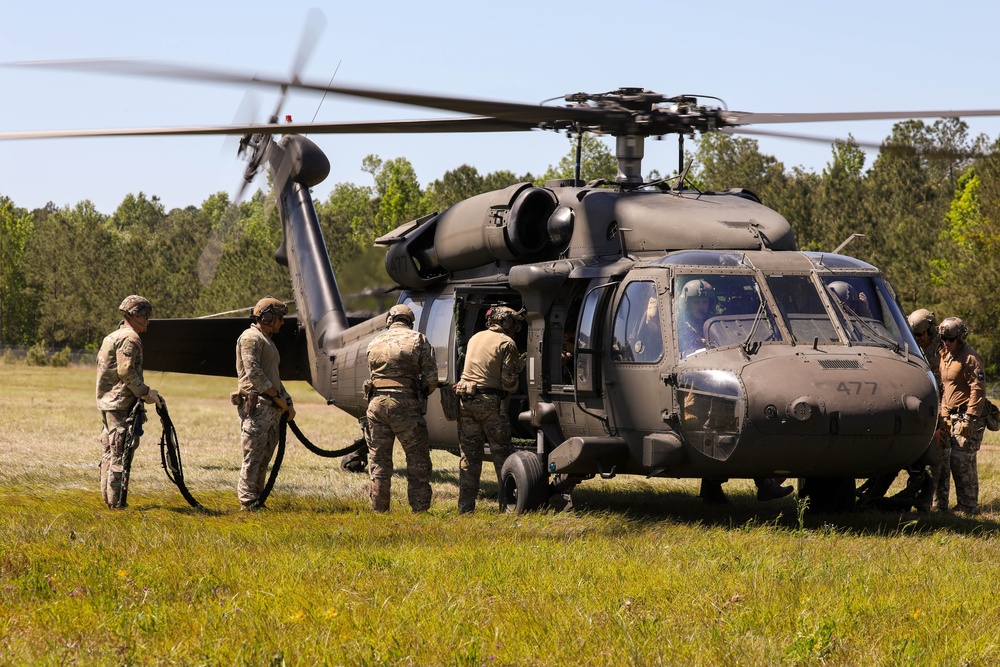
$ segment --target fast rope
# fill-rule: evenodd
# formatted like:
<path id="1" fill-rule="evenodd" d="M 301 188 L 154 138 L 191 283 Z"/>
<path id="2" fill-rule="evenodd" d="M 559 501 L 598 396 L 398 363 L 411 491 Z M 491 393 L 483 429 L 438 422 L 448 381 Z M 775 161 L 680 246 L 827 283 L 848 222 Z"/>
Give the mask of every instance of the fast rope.
<path id="1" fill-rule="evenodd" d="M 186 501 L 195 509 L 207 513 L 212 513 L 197 501 L 189 491 L 185 484 L 180 450 L 177 435 L 166 405 L 166 401 L 161 399 L 161 404 L 156 407 L 161 422 L 162 432 L 160 441 L 161 461 L 168 478 L 175 484 Z M 366 444 L 363 437 L 357 439 L 349 446 L 335 450 L 326 450 L 315 445 L 303 434 L 294 421 L 289 421 L 286 413 L 281 416 L 277 449 L 265 487 L 256 501 L 249 506 L 256 509 L 264 505 L 273 488 L 284 457 L 287 435 L 287 427 L 290 427 L 297 438 L 310 452 L 325 458 L 336 458 L 355 452 Z"/>
<path id="2" fill-rule="evenodd" d="M 187 502 L 198 511 L 209 513 L 209 511 L 194 498 L 185 485 L 180 449 L 175 429 L 167 409 L 165 400 L 161 398 L 160 402 L 155 408 L 160 418 L 162 429 L 160 444 L 161 462 L 169 480 L 175 484 Z"/>

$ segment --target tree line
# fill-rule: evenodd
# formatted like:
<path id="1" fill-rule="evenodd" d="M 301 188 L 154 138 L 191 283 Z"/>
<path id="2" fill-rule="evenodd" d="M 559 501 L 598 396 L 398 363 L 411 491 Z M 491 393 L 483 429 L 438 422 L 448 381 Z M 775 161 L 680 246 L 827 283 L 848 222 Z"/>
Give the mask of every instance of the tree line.
<path id="1" fill-rule="evenodd" d="M 985 136 L 971 137 L 964 121 L 949 119 L 935 122 L 909 121 L 896 124 L 873 163 L 866 166 L 866 154 L 850 141 L 832 145 L 830 160 L 820 174 L 797 167 L 788 168 L 774 157 L 761 153 L 756 140 L 720 133 L 703 135 L 686 158 L 692 165 L 686 184 L 701 190 L 749 189 L 790 221 L 801 249 L 832 251 L 853 234 L 862 234 L 843 251 L 884 270 L 906 312 L 925 307 L 941 318 L 960 315 L 973 332 L 970 338 L 993 374 L 1000 365 L 1000 335 L 995 330 L 1000 302 L 991 292 L 1000 282 L 1000 150 Z M 167 211 L 156 197 L 130 193 L 111 215 L 101 214 L 89 200 L 61 208 L 22 209 L 0 192 L 0 345 L 10 347 L 46 346 L 93 350 L 118 320 L 117 306 L 122 296 L 137 292 L 153 300 L 156 317 L 188 317 L 246 309 L 265 293 L 291 299 L 288 271 L 272 260 L 282 232 L 273 196 L 259 191 L 250 200 L 233 204 L 225 193 L 213 194 L 200 205 Z M 371 241 L 402 223 L 444 208 L 469 196 L 522 182 L 574 177 L 575 149 L 573 145 L 561 161 L 539 176 L 504 171 L 482 174 L 466 163 L 422 187 L 408 159 L 367 156 L 361 167 L 372 177 L 372 185 L 340 183 L 315 206 L 342 292 L 350 294 L 369 286 L 387 284 L 380 252 Z M 581 161 L 584 180 L 614 179 L 617 161 L 601 141 L 585 134 Z M 369 300 L 353 306 L 362 309 L 379 307 Z"/>

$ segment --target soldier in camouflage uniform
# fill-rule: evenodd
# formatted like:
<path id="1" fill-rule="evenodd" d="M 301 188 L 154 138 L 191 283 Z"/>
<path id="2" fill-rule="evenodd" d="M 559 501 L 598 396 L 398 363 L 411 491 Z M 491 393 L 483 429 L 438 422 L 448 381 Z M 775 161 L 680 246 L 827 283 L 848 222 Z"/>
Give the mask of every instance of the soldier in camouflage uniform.
<path id="1" fill-rule="evenodd" d="M 294 420 L 295 412 L 291 398 L 281 383 L 279 375 L 280 355 L 272 339 L 273 334 L 279 330 L 288 311 L 286 303 L 269 296 L 259 300 L 252 311 L 251 324 L 239 337 L 236 346 L 236 367 L 238 379 L 238 391 L 231 396 L 237 408 L 241 426 L 241 441 L 243 461 L 237 486 L 237 494 L 242 510 L 265 509 L 258 501 L 266 484 L 267 468 L 278 441 L 278 431 L 282 414 L 287 412 L 289 420 Z"/>
<path id="2" fill-rule="evenodd" d="M 985 411 L 987 407 L 983 362 L 977 353 L 965 343 L 969 331 L 961 319 L 953 317 L 944 320 L 938 328 L 943 344 L 940 367 L 942 397 L 941 404 L 941 416 L 946 422 L 950 435 L 951 446 L 950 467 L 954 478 L 957 503 L 955 510 L 970 515 L 978 512 L 978 486 L 977 453 L 980 447 L 985 427 Z M 947 503 L 948 491 L 945 487 L 943 501 Z M 943 498 L 938 495 L 938 504 Z"/>
<path id="3" fill-rule="evenodd" d="M 486 320 L 488 328 L 473 335 L 468 342 L 463 373 L 456 390 L 461 399 L 459 434 L 461 456 L 458 505 L 460 513 L 474 511 L 479 488 L 485 444 L 489 442 L 491 455 L 500 488 L 501 506 L 503 505 L 503 487 L 500 475 L 503 464 L 513 450 L 508 412 L 509 406 L 508 394 L 517 389 L 520 369 L 520 357 L 512 336 L 520 327 L 520 316 L 508 307 L 498 306 L 488 310 Z"/>
<path id="4" fill-rule="evenodd" d="M 859 507 L 873 506 L 878 509 L 889 511 L 908 511 L 911 507 L 922 512 L 928 512 L 936 494 L 938 500 L 936 509 L 947 510 L 950 472 L 950 439 L 945 431 L 944 420 L 939 418 L 938 427 L 927 450 L 920 458 L 907 468 L 908 477 L 906 487 L 890 498 L 883 498 L 897 477 L 897 471 L 868 479 L 858 490 Z M 933 374 L 940 393 L 941 386 L 940 367 L 942 345 L 934 313 L 925 309 L 919 309 L 908 315 L 908 324 Z"/>
<path id="5" fill-rule="evenodd" d="M 126 444 L 134 448 L 139 445 L 137 433 L 131 443 L 125 443 L 127 419 L 139 399 L 146 403 L 160 404 L 159 394 L 144 383 L 142 363 L 142 346 L 139 334 L 146 331 L 152 311 L 151 303 L 141 295 L 130 295 L 124 299 L 119 308 L 124 317 L 116 330 L 104 338 L 99 352 L 96 387 L 97 404 L 102 414 L 103 428 L 102 432 L 101 487 L 102 498 L 109 508 L 118 509 L 128 507 L 122 497 Z M 144 411 L 140 410 L 135 419 L 144 420 Z"/>
<path id="6" fill-rule="evenodd" d="M 398 438 L 405 454 L 407 466 L 408 502 L 413 512 L 427 511 L 430 507 L 432 493 L 430 484 L 431 464 L 427 427 L 424 415 L 427 397 L 437 388 L 438 372 L 433 348 L 422 333 L 412 330 L 415 316 L 407 305 L 399 304 L 391 308 L 387 316 L 387 329 L 372 340 L 367 349 L 367 358 L 371 376 L 370 384 L 366 385 L 366 394 L 369 398 L 366 435 L 369 453 L 371 508 L 377 512 L 388 512 L 390 504 L 390 492 L 393 469 L 393 441 Z"/>

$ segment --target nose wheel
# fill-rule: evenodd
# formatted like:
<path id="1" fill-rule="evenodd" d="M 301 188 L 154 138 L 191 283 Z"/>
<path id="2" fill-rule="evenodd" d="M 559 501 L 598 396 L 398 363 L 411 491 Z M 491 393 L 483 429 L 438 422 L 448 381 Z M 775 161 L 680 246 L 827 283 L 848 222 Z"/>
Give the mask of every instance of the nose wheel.
<path id="1" fill-rule="evenodd" d="M 505 512 L 523 513 L 539 509 L 548 499 L 548 477 L 541 459 L 537 454 L 527 451 L 517 451 L 507 458 L 501 470 L 502 505 Z"/>

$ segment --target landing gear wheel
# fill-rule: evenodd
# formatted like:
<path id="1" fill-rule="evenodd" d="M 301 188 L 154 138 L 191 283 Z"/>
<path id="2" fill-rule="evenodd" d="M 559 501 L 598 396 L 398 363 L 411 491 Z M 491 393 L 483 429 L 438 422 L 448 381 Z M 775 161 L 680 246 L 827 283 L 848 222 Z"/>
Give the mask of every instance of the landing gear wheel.
<path id="1" fill-rule="evenodd" d="M 507 458 L 501 470 L 501 488 L 504 511 L 522 513 L 535 510 L 542 506 L 548 499 L 548 479 L 541 460 L 536 453 L 525 451 L 518 451 Z"/>
<path id="2" fill-rule="evenodd" d="M 800 481 L 798 494 L 800 498 L 808 498 L 809 502 L 808 510 L 813 513 L 841 513 L 853 511 L 855 507 L 855 480 L 851 478 L 829 478 L 811 477 Z"/>

